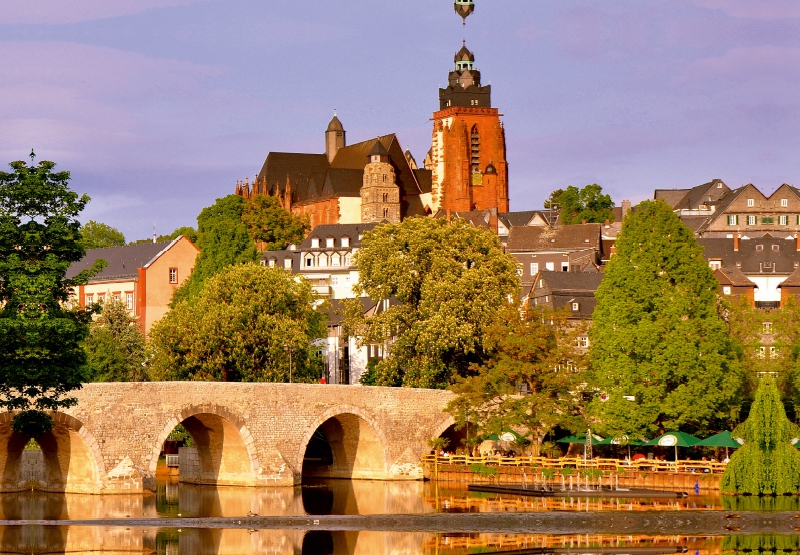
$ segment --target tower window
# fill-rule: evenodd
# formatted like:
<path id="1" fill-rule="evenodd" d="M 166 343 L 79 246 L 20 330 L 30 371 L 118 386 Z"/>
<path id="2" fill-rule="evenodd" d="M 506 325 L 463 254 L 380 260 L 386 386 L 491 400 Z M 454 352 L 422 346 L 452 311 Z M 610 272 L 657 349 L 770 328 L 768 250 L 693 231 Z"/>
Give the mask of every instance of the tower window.
<path id="1" fill-rule="evenodd" d="M 389 209 L 388 208 L 384 208 L 383 211 L 383 216 L 384 218 L 388 218 L 389 213 Z"/>
<path id="2" fill-rule="evenodd" d="M 480 173 L 480 137 L 477 125 L 473 125 L 471 132 L 471 157 L 472 173 Z"/>
<path id="3" fill-rule="evenodd" d="M 388 193 L 383 193 L 383 201 L 384 203 L 389 202 L 389 197 Z"/>

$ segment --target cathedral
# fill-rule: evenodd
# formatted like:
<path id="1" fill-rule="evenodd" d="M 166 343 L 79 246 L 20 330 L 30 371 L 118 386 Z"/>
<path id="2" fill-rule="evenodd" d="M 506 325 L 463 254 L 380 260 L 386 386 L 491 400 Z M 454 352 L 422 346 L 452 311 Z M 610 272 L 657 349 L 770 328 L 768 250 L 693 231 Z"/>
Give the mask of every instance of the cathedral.
<path id="1" fill-rule="evenodd" d="M 308 216 L 312 229 L 318 225 L 399 222 L 408 217 L 434 215 L 440 212 L 465 212 L 489 210 L 499 213 L 509 212 L 508 171 L 504 128 L 498 110 L 491 105 L 491 85 L 481 85 L 481 74 L 475 65 L 475 57 L 464 42 L 454 58 L 455 68 L 449 73 L 447 88 L 439 90 L 439 108 L 433 115 L 432 144 L 421 169 L 409 151 L 404 152 L 396 135 L 391 134 L 347 146 L 345 127 L 335 114 L 325 132 L 325 153 L 319 154 L 270 152 L 261 170 L 252 183 L 248 179 L 236 183 L 236 194 L 248 198 L 260 194 L 278 197 L 285 208 L 295 214 Z M 473 0 L 456 0 L 455 11 L 464 21 L 474 10 Z"/>

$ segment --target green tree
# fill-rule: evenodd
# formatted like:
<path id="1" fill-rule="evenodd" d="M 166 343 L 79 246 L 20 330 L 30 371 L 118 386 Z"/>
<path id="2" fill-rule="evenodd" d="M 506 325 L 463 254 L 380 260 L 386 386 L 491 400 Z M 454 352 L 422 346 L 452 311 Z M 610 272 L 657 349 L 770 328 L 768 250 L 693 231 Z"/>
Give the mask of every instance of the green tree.
<path id="1" fill-rule="evenodd" d="M 197 245 L 200 251 L 194 271 L 189 279 L 176 291 L 173 301 L 173 305 L 183 300 L 191 299 L 197 296 L 207 280 L 228 266 L 255 261 L 258 255 L 255 245 L 242 219 L 242 215 L 246 200 L 234 194 L 216 200 L 214 205 L 203 209 L 198 219 Z"/>
<path id="2" fill-rule="evenodd" d="M 543 207 L 548 210 L 554 210 L 560 208 L 560 198 L 564 191 L 563 189 L 559 189 L 552 191 L 547 200 L 543 203 Z"/>
<path id="3" fill-rule="evenodd" d="M 308 218 L 296 216 L 282 207 L 279 200 L 275 197 L 264 195 L 257 195 L 245 203 L 242 214 L 242 221 L 246 225 L 251 236 L 261 250 L 273 251 L 286 249 L 291 244 L 301 244 L 310 228 Z"/>
<path id="4" fill-rule="evenodd" d="M 71 264 L 82 259 L 86 252 L 80 242 L 80 223 L 77 218 L 90 199 L 85 195 L 80 197 L 68 187 L 69 172 L 53 173 L 55 163 L 46 161 L 33 165 L 34 153 L 30 167 L 22 161 L 11 162 L 12 173 L 0 173 L 0 338 L 0 406 L 10 411 L 19 411 L 12 422 L 13 429 L 28 436 L 37 436 L 53 428 L 52 418 L 45 411 L 54 411 L 74 405 L 76 400 L 67 395 L 80 387 L 87 375 L 86 357 L 81 345 L 87 334 L 91 311 L 70 310 L 66 307 L 72 287 L 87 282 L 92 273 L 102 269 L 102 263 L 70 280 L 64 277 Z"/>
<path id="5" fill-rule="evenodd" d="M 576 347 L 578 338 L 586 333 L 586 325 L 574 325 L 568 322 L 565 314 L 538 309 L 531 309 L 521 314 L 519 308 L 511 306 L 486 330 L 488 361 L 478 368 L 477 374 L 461 379 L 451 388 L 458 396 L 445 409 L 454 417 L 459 428 L 468 424 L 476 428 L 479 435 L 500 434 L 509 430 L 524 431 L 531 442 L 534 455 L 538 456 L 546 435 L 558 426 L 575 431 L 586 427 L 583 411 L 585 400 L 583 389 L 586 377 L 586 355 L 584 349 Z"/>
<path id="6" fill-rule="evenodd" d="M 290 378 L 290 363 L 293 381 L 319 381 L 322 368 L 312 343 L 326 335 L 327 309 L 314 294 L 308 280 L 296 280 L 290 272 L 281 269 L 267 268 L 253 263 L 230 266 L 208 279 L 205 286 L 191 302 L 181 301 L 151 329 L 149 343 L 151 358 L 151 377 L 156 380 L 183 380 L 269 382 L 287 382 Z"/>
<path id="7" fill-rule="evenodd" d="M 80 244 L 85 250 L 101 248 L 125 246 L 125 237 L 120 231 L 106 224 L 90 220 L 80 228 Z"/>
<path id="8" fill-rule="evenodd" d="M 614 217 L 613 212 L 614 204 L 610 196 L 602 193 L 602 187 L 596 184 L 591 184 L 579 189 L 574 186 L 570 186 L 565 190 L 560 189 L 553 192 L 545 203 L 545 209 L 555 204 L 560 210 L 561 222 L 565 225 L 581 224 L 584 220 L 588 223 L 602 223 L 608 220 L 613 221 Z"/>
<path id="9" fill-rule="evenodd" d="M 132 382 L 147 381 L 147 374 L 145 370 L 145 337 L 138 325 L 138 319 L 130 314 L 123 303 L 112 298 L 104 303 L 101 314 L 90 325 L 90 333 L 84 344 L 91 373 L 91 380 L 97 382 Z"/>
<path id="10" fill-rule="evenodd" d="M 457 375 L 467 375 L 471 364 L 485 361 L 485 330 L 509 300 L 518 294 L 520 285 L 515 260 L 504 252 L 496 236 L 490 232 L 474 228 L 462 220 L 411 218 L 400 224 L 382 224 L 364 235 L 362 246 L 356 256 L 361 278 L 354 288 L 356 297 L 365 295 L 378 302 L 396 299 L 397 304 L 365 319 L 360 300 L 354 299 L 345 302 L 345 329 L 350 336 L 358 338 L 360 345 L 385 345 L 389 355 L 375 367 L 377 385 L 440 388 L 452 384 Z"/>
<path id="11" fill-rule="evenodd" d="M 744 438 L 744 445 L 734 453 L 725 471 L 722 481 L 722 491 L 726 493 L 762 495 L 779 495 L 800 493 L 800 452 L 792 445 L 791 440 L 800 436 L 800 430 L 788 420 L 775 381 L 770 378 L 764 378 L 759 385 L 748 420 L 733 432 L 734 437 Z"/>
<path id="12" fill-rule="evenodd" d="M 616 435 L 624 433 L 645 436 L 667 430 L 683 429 L 694 432 L 708 429 L 710 424 L 737 420 L 746 381 L 745 373 L 739 361 L 739 350 L 730 337 L 719 311 L 718 285 L 692 233 L 663 201 L 646 201 L 639 205 L 639 210 L 626 219 L 602 282 L 596 293 L 597 303 L 590 332 L 591 344 L 592 383 L 598 390 L 599 398 L 593 402 L 593 412 L 606 432 Z"/>

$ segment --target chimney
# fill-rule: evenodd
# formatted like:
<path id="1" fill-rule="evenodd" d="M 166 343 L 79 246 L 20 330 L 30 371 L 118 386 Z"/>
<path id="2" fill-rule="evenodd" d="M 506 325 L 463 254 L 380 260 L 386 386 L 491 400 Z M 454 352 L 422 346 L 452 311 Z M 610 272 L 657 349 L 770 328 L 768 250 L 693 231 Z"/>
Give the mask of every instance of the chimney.
<path id="1" fill-rule="evenodd" d="M 623 219 L 630 213 L 631 209 L 631 201 L 629 200 L 623 200 L 622 203 L 622 217 Z"/>
<path id="2" fill-rule="evenodd" d="M 739 251 L 740 233 L 739 235 L 738 233 L 734 235 L 734 251 L 737 252 Z"/>

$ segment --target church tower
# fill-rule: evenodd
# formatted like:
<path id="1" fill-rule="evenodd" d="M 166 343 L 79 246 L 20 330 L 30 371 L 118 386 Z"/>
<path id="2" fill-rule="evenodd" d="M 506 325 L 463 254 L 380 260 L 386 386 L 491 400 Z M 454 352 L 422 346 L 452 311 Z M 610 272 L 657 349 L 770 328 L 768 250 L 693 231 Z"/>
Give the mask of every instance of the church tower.
<path id="1" fill-rule="evenodd" d="M 505 133 L 498 109 L 491 106 L 491 85 L 481 86 L 481 72 L 475 68 L 475 55 L 464 44 L 454 57 L 455 69 L 449 73 L 447 88 L 439 90 L 440 109 L 433 114 L 433 131 L 430 161 L 433 174 L 432 197 L 432 209 L 434 213 L 439 210 L 468 211 L 496 208 L 499 213 L 509 212 L 508 181 L 508 165 L 506 159 Z"/>
<path id="2" fill-rule="evenodd" d="M 378 139 L 368 156 L 369 161 L 364 170 L 363 185 L 361 191 L 361 223 L 370 223 L 386 221 L 392 223 L 400 223 L 400 190 L 397 184 L 395 171 L 389 160 L 389 152 Z"/>
<path id="3" fill-rule="evenodd" d="M 335 113 L 333 118 L 330 122 L 325 134 L 326 138 L 326 153 L 329 163 L 332 163 L 339 149 L 346 147 L 346 132 L 341 122 Z"/>

